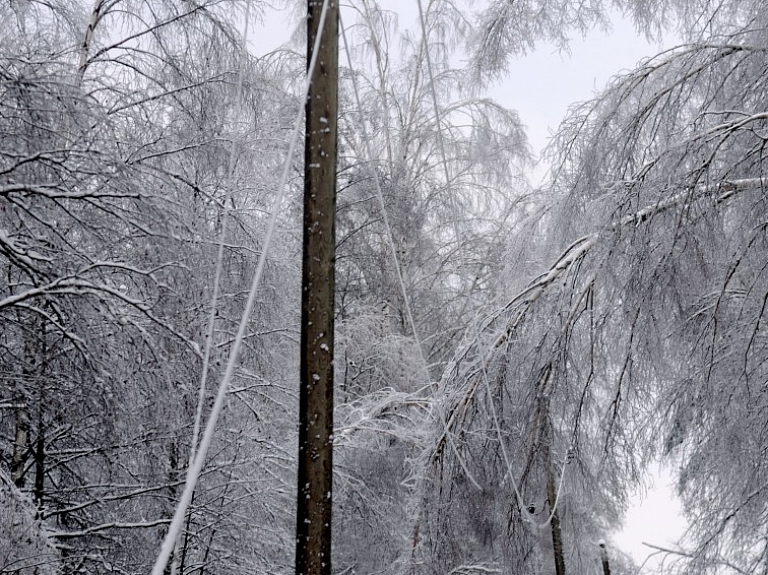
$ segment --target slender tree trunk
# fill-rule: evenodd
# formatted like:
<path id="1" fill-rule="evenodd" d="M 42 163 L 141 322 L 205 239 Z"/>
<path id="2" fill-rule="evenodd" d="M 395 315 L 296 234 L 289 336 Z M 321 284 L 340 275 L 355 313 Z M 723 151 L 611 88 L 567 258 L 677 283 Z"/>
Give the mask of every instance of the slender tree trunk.
<path id="1" fill-rule="evenodd" d="M 551 466 L 548 470 L 547 490 L 550 509 L 552 516 L 550 525 L 551 527 L 556 575 L 566 575 L 565 567 L 563 543 L 558 508 L 552 506 L 556 505 L 557 497 L 557 488 Z M 548 453 L 549 449 L 547 446 L 546 450 Z"/>
<path id="2" fill-rule="evenodd" d="M 602 563 L 603 575 L 611 575 L 608 556 L 607 551 L 605 544 L 601 542 L 599 546 L 600 546 L 601 563 Z"/>
<path id="3" fill-rule="evenodd" d="M 29 437 L 29 415 L 26 401 L 26 397 L 20 396 L 14 401 L 18 405 L 15 416 L 16 416 L 13 451 L 10 469 L 11 473 L 11 477 L 15 485 L 21 489 L 24 485 L 24 475 L 26 461 L 30 452 Z"/>
<path id="4" fill-rule="evenodd" d="M 169 469 L 168 480 L 170 487 L 171 501 L 178 501 L 178 489 L 175 485 L 176 481 L 181 477 L 183 470 L 179 468 L 179 459 L 178 455 L 179 449 L 177 441 L 171 441 L 169 457 Z M 180 548 L 183 534 L 183 530 L 180 530 L 173 550 L 170 559 L 169 564 L 163 572 L 170 575 L 178 575 L 180 572 Z"/>
<path id="5" fill-rule="evenodd" d="M 42 511 L 45 493 L 45 434 L 44 411 L 45 396 L 44 391 L 44 382 L 40 381 L 40 388 L 38 410 L 37 433 L 35 452 L 35 481 L 34 496 L 38 509 Z"/>
<path id="6" fill-rule="evenodd" d="M 180 564 L 180 573 L 184 573 L 184 568 L 186 564 L 186 559 L 189 546 L 190 527 L 192 516 L 192 510 L 195 500 L 196 491 L 192 496 L 190 504 L 190 509 L 187 511 L 185 527 L 183 531 L 183 543 L 181 551 Z M 178 551 L 178 544 L 177 549 Z"/>
<path id="7" fill-rule="evenodd" d="M 335 0 L 330 0 L 306 107 L 304 216 L 300 379 L 300 411 L 298 473 L 296 575 L 331 575 L 332 454 L 333 406 L 333 370 L 335 229 L 337 129 L 338 41 L 338 5 Z M 320 26 L 322 1 L 308 0 L 308 63 Z"/>
<path id="8" fill-rule="evenodd" d="M 37 381 L 38 386 L 43 384 L 35 379 L 37 372 L 35 346 L 29 339 L 30 336 L 25 336 L 24 345 L 24 365 L 22 369 L 22 377 L 16 384 L 14 403 L 16 403 L 14 441 L 10 470 L 12 480 L 17 487 L 23 488 L 25 484 L 26 463 L 33 450 L 30 433 L 32 389 L 33 383 Z"/>
<path id="9" fill-rule="evenodd" d="M 81 86 L 84 74 L 88 65 L 88 59 L 96 26 L 97 26 L 102 15 L 101 11 L 104 8 L 105 0 L 96 0 L 93 6 L 88 25 L 85 32 L 83 42 L 80 47 L 79 63 L 76 80 L 76 86 Z"/>
<path id="10" fill-rule="evenodd" d="M 543 430 L 542 439 L 542 452 L 547 478 L 547 494 L 551 517 L 550 525 L 551 529 L 555 567 L 556 575 L 566 575 L 563 542 L 560 522 L 558 502 L 557 483 L 551 458 L 551 447 L 553 440 L 552 426 L 549 414 L 549 397 L 543 398 L 542 421 Z"/>

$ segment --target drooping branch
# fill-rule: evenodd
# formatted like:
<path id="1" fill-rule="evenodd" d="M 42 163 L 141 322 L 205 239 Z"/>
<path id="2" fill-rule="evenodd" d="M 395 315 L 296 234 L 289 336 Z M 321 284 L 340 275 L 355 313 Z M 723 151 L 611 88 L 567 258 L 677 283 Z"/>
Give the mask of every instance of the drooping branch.
<path id="1" fill-rule="evenodd" d="M 743 192 L 762 190 L 768 188 L 768 178 L 751 178 L 724 182 L 718 185 L 677 192 L 668 199 L 625 216 L 600 231 L 582 237 L 572 242 L 549 269 L 535 278 L 500 310 L 485 320 L 478 333 L 488 330 L 505 314 L 509 315 L 505 328 L 488 346 L 482 357 L 481 365 L 488 365 L 497 349 L 510 340 L 525 319 L 528 312 L 547 289 L 561 278 L 578 262 L 582 261 L 596 245 L 631 226 L 636 226 L 675 208 L 682 208 L 693 202 L 708 200 L 720 204 Z M 478 365 L 472 362 L 464 376 L 464 392 L 449 410 L 445 427 L 439 439 L 432 449 L 432 459 L 441 453 L 448 433 L 454 433 L 481 382 Z M 478 339 L 473 339 L 469 346 L 465 346 L 450 365 L 444 374 L 441 387 L 452 381 L 460 374 L 461 362 L 469 353 L 469 349 Z"/>
<path id="2" fill-rule="evenodd" d="M 411 557 L 415 557 L 416 549 L 419 544 L 424 501 L 429 477 L 436 476 L 437 470 L 452 438 L 460 434 L 484 380 L 486 367 L 492 363 L 500 348 L 513 340 L 528 319 L 535 304 L 569 273 L 579 273 L 582 264 L 598 246 L 613 240 L 617 234 L 649 222 L 654 218 L 673 210 L 685 211 L 697 202 L 708 202 L 717 207 L 739 194 L 752 191 L 759 191 L 768 186 L 768 182 L 763 177 L 728 181 L 707 187 L 701 186 L 681 190 L 666 199 L 622 217 L 599 230 L 573 241 L 549 269 L 536 277 L 501 309 L 487 318 L 467 338 L 444 373 L 435 396 L 435 409 L 443 414 L 433 416 L 435 431 L 434 439 L 426 445 L 415 465 L 412 484 L 414 500 L 411 504 L 413 528 Z M 574 310 L 591 292 L 595 277 L 587 272 L 572 300 L 573 310 L 565 317 L 568 324 L 575 321 L 578 315 Z M 499 334 L 483 343 L 482 334 L 497 330 Z M 567 335 L 569 327 L 565 326 L 560 328 Z"/>

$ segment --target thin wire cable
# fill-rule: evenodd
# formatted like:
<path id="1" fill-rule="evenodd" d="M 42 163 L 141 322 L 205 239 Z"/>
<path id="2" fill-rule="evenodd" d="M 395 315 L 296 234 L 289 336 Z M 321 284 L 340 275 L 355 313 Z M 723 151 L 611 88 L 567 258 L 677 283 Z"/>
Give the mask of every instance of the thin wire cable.
<path id="1" fill-rule="evenodd" d="M 429 48 L 426 21 L 422 4 L 422 0 L 417 0 L 421 28 L 428 74 L 430 82 L 430 89 L 437 128 L 439 145 L 446 184 L 450 188 L 451 177 L 449 171 L 442 128 L 442 124 L 436 92 L 433 70 Z M 511 476 L 511 465 L 503 441 L 500 428 L 490 394 L 490 390 L 484 360 L 482 370 L 491 403 L 492 415 L 502 449 L 504 459 L 507 466 L 507 473 L 511 480 L 520 508 L 524 509 L 522 498 L 515 480 Z M 545 523 L 541 525 L 536 524 L 532 519 L 530 521 L 540 529 L 546 527 L 551 521 L 557 508 L 565 472 L 565 465 L 563 465 L 556 498 L 549 517 Z M 454 228 L 459 256 L 463 263 L 463 251 L 459 249 L 460 235 L 456 222 L 454 220 Z M 450 199 L 453 204 L 453 197 L 449 195 Z M 464 463 L 459 461 L 464 469 Z M 448 434 L 449 440 L 452 435 Z"/>
<path id="2" fill-rule="evenodd" d="M 504 461 L 507 469 L 501 484 L 505 481 L 506 477 L 510 477 L 514 492 L 518 501 L 518 505 L 522 511 L 526 509 L 523 499 L 516 482 L 512 474 L 512 465 L 510 460 L 504 443 L 502 434 L 495 408 L 486 369 L 484 360 L 481 368 L 488 398 L 489 398 L 489 404 L 493 422 L 500 444 Z M 527 520 L 532 521 L 528 516 L 521 514 Z"/>
<path id="3" fill-rule="evenodd" d="M 441 162 L 448 191 L 449 202 L 453 205 L 454 211 L 458 212 L 451 192 L 451 177 L 448 165 L 442 128 L 442 124 L 436 92 L 428 39 L 428 34 L 425 17 L 421 0 L 417 0 L 423 43 L 428 75 L 438 137 L 438 141 L 441 157 Z M 444 414 L 440 411 L 440 417 L 447 437 L 452 447 L 462 469 L 473 485 L 478 489 L 482 489 L 469 470 L 459 453 L 445 419 Z M 457 221 L 453 219 L 453 227 L 456 244 L 456 248 L 460 263 L 463 268 L 465 264 L 463 251 L 461 247 L 461 236 Z"/>
<path id="4" fill-rule="evenodd" d="M 230 213 L 229 201 L 233 187 L 233 182 L 236 150 L 238 142 L 237 138 L 233 137 L 230 143 L 228 163 L 224 186 L 223 207 L 217 253 L 216 263 L 210 307 L 210 311 L 206 333 L 198 395 L 198 399 L 188 460 L 187 470 L 193 466 L 198 445 L 207 385 L 207 377 L 209 372 L 211 351 L 213 344 L 221 277 L 223 269 L 223 258 Z M 244 71 L 250 27 L 250 19 L 251 1 L 246 1 L 245 22 L 240 58 L 238 64 L 238 76 L 236 98 L 235 113 L 239 113 L 244 99 Z M 178 547 L 181 535 L 180 529 L 174 547 Z M 171 575 L 176 575 L 175 560 L 171 569 Z"/>
<path id="5" fill-rule="evenodd" d="M 317 56 L 327 14 L 329 0 L 323 0 L 318 32 L 314 43 L 298 113 L 278 189 L 274 202 L 260 258 L 253 279 L 250 292 L 219 388 L 201 441 L 194 459 L 194 465 L 188 469 L 184 490 L 152 571 L 152 575 L 163 575 L 192 497 L 210 445 L 218 418 L 221 412 L 245 334 L 266 263 L 266 259 L 276 226 L 277 218 L 284 196 L 291 165 L 291 161 L 299 136 L 305 103 L 308 95 L 311 78 L 317 63 Z"/>

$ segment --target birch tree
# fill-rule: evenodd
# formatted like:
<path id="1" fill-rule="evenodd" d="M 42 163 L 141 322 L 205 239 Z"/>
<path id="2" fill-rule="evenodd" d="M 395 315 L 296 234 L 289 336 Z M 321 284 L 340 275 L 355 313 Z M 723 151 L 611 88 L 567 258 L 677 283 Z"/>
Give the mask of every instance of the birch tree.
<path id="1" fill-rule="evenodd" d="M 552 239 L 562 237 L 562 255 L 504 309 L 505 330 L 497 333 L 488 359 L 521 345 L 532 322 L 541 330 L 559 314 L 565 323 L 539 333 L 529 344 L 535 352 L 517 352 L 511 357 L 537 361 L 552 339 L 559 342 L 550 358 L 579 392 L 573 419 L 597 434 L 592 460 L 598 464 L 600 484 L 613 477 L 607 496 L 621 504 L 622 485 L 636 477 L 644 458 L 665 453 L 681 464 L 680 487 L 692 525 L 689 547 L 678 550 L 679 565 L 692 572 L 727 567 L 746 573 L 763 567 L 764 541 L 759 534 L 764 504 L 759 452 L 764 426 L 754 398 L 764 379 L 761 342 L 764 307 L 764 203 L 763 130 L 765 99 L 763 82 L 764 24 L 748 3 L 710 5 L 704 21 L 686 22 L 685 36 L 697 40 L 649 61 L 616 81 L 595 100 L 577 108 L 561 127 L 551 155 L 556 167 L 551 192 L 561 196 L 560 205 L 540 221 Z M 465 385 L 458 405 L 467 414 L 480 385 Z M 690 17 L 693 4 L 680 4 L 674 7 Z M 540 307 L 549 299 L 556 307 Z"/>
<path id="2" fill-rule="evenodd" d="M 554 178 L 535 203 L 520 175 L 528 152 L 516 114 L 460 88 L 467 76 L 451 67 L 452 49 L 470 34 L 472 19 L 452 2 L 425 2 L 425 35 L 398 31 L 392 15 L 373 2 L 358 2 L 349 35 L 352 64 L 342 76 L 338 220 L 337 371 L 342 380 L 334 434 L 337 453 L 334 560 L 340 570 L 401 573 L 582 572 L 598 564 L 597 542 L 617 523 L 629 489 L 649 459 L 662 455 L 680 463 L 682 495 L 694 528 L 677 564 L 691 572 L 729 567 L 742 572 L 765 572 L 765 211 L 765 24 L 758 2 L 617 3 L 652 33 L 666 15 L 676 15 L 687 44 L 642 64 L 565 119 L 550 151 Z M 299 105 L 292 90 L 303 61 L 286 50 L 261 60 L 239 58 L 244 5 L 226 2 L 120 2 L 84 7 L 68 2 L 9 4 L 0 9 L 9 31 L 0 40 L 0 338 L 2 498 L 13 502 L 19 529 L 39 530 L 13 563 L 31 570 L 33 553 L 52 554 L 47 568 L 69 572 L 145 571 L 169 520 L 190 453 L 205 338 L 212 338 L 211 378 L 230 345 L 262 238 L 273 178 L 282 158 L 286 110 Z M 298 213 L 292 201 L 278 220 L 289 233 L 269 260 L 267 290 L 260 300 L 222 422 L 171 563 L 176 573 L 289 571 L 293 533 L 294 424 L 298 306 Z M 481 79 L 503 72 L 506 59 L 544 38 L 565 43 L 569 32 L 604 22 L 608 3 L 487 3 L 474 44 Z M 222 280 L 212 332 L 207 330 L 218 237 L 225 225 Z M 203 417 L 211 394 L 202 393 Z"/>
<path id="3" fill-rule="evenodd" d="M 685 46 L 648 64 L 615 84 L 603 97 L 567 124 L 563 146 L 585 137 L 573 164 L 562 162 L 564 181 L 574 182 L 579 204 L 586 197 L 590 206 L 603 189 L 616 199 L 614 217 L 637 205 L 656 206 L 633 232 L 626 256 L 633 288 L 623 299 L 649 322 L 635 328 L 640 346 L 631 363 L 653 366 L 657 405 L 654 416 L 663 417 L 656 449 L 680 462 L 680 491 L 693 527 L 686 570 L 716 569 L 727 563 L 745 571 L 762 570 L 763 538 L 755 535 L 765 503 L 759 448 L 764 427 L 758 394 L 764 380 L 763 316 L 765 311 L 764 210 L 765 184 L 763 138 L 766 100 L 763 82 L 765 23 L 758 17 L 742 29 Z M 621 144 L 610 151 L 596 140 L 610 131 Z M 602 167 L 594 174 L 582 167 L 599 157 Z M 618 176 L 613 184 L 598 186 L 611 174 Z"/>

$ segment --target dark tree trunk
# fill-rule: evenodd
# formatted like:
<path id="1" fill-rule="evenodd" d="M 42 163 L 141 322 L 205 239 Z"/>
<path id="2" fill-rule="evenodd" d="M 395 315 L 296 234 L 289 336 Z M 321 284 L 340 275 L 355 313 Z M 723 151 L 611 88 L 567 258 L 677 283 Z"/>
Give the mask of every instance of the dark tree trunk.
<path id="1" fill-rule="evenodd" d="M 338 49 L 338 5 L 335 0 L 330 0 L 306 107 L 304 218 L 300 376 L 300 411 L 298 470 L 296 575 L 331 575 L 332 455 L 333 403 L 334 293 L 337 119 Z M 308 0 L 308 63 L 320 27 L 322 1 Z"/>
<path id="2" fill-rule="evenodd" d="M 548 470 L 547 491 L 551 515 L 552 515 L 550 524 L 551 528 L 555 563 L 556 575 L 565 575 L 566 572 L 565 567 L 563 543 L 558 508 L 554 507 L 557 503 L 557 488 L 552 468 L 550 466 Z M 547 446 L 545 449 L 548 455 L 549 449 Z"/>
<path id="3" fill-rule="evenodd" d="M 44 383 L 40 382 L 41 389 L 38 407 L 38 411 L 37 434 L 35 452 L 35 481 L 34 498 L 39 510 L 43 508 L 45 492 L 45 433 L 44 410 L 43 406 L 45 399 L 42 391 Z"/>
<path id="4" fill-rule="evenodd" d="M 551 447 L 554 441 L 554 436 L 549 411 L 549 398 L 545 389 L 542 401 L 541 419 L 542 425 L 542 454 L 547 480 L 547 495 L 551 517 L 550 525 L 551 529 L 555 567 L 556 575 L 566 575 L 563 542 L 559 515 L 558 494 L 558 488 L 551 456 Z M 548 373 L 545 382 L 545 388 L 552 373 Z"/>
<path id="5" fill-rule="evenodd" d="M 20 395 L 15 402 L 17 404 L 13 451 L 10 469 L 13 482 L 18 488 L 23 488 L 25 483 L 25 465 L 30 452 L 29 437 L 30 426 L 29 423 L 29 414 L 27 410 L 26 398 Z"/>
<path id="6" fill-rule="evenodd" d="M 608 556 L 606 547 L 604 543 L 600 543 L 600 551 L 602 567 L 603 571 L 603 575 L 611 575 Z"/>

